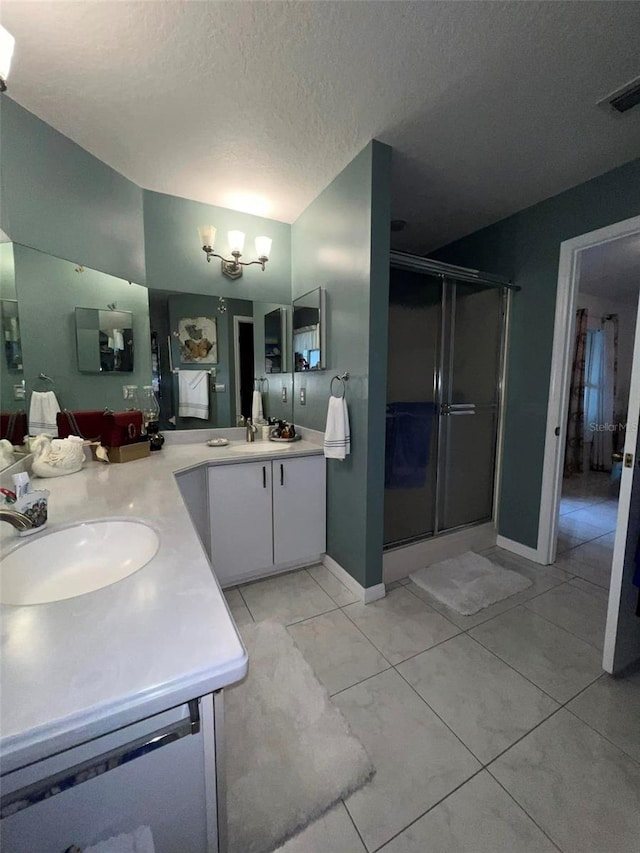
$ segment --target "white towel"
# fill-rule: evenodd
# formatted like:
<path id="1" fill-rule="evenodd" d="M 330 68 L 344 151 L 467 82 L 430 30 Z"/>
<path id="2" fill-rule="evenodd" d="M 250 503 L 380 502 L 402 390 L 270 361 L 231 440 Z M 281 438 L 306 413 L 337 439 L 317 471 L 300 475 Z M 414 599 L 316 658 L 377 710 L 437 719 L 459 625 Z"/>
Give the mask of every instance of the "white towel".
<path id="1" fill-rule="evenodd" d="M 29 435 L 34 436 L 45 433 L 53 437 L 58 437 L 58 432 L 56 418 L 57 413 L 60 412 L 60 407 L 54 391 L 39 392 L 35 391 L 31 395 L 29 415 Z"/>
<path id="2" fill-rule="evenodd" d="M 179 403 L 178 414 L 182 417 L 192 417 L 209 420 L 209 372 L 202 370 L 179 370 Z"/>
<path id="3" fill-rule="evenodd" d="M 254 390 L 252 398 L 252 421 L 254 424 L 260 421 L 264 420 L 263 411 L 262 395 L 260 391 Z"/>
<path id="4" fill-rule="evenodd" d="M 142 826 L 132 832 L 114 836 L 108 839 L 90 847 L 84 848 L 84 853 L 155 853 L 155 849 L 151 829 L 147 826 Z"/>
<path id="5" fill-rule="evenodd" d="M 350 452 L 350 433 L 348 412 L 345 398 L 330 396 L 329 401 L 324 439 L 324 457 L 343 460 Z"/>

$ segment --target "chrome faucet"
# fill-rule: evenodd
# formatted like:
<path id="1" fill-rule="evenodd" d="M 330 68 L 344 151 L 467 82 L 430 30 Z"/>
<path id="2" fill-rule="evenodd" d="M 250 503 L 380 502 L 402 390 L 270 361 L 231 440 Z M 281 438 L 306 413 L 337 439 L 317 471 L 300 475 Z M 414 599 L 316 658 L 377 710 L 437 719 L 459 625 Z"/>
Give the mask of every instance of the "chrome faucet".
<path id="1" fill-rule="evenodd" d="M 4 507 L 0 509 L 0 521 L 4 521 L 9 523 L 18 531 L 25 531 L 33 528 L 34 525 L 31 519 L 25 514 L 15 510 Z"/>
<path id="2" fill-rule="evenodd" d="M 258 429 L 251 421 L 251 419 L 247 418 L 245 423 L 246 427 L 246 442 L 254 442 L 255 438 L 255 434 L 257 433 Z"/>

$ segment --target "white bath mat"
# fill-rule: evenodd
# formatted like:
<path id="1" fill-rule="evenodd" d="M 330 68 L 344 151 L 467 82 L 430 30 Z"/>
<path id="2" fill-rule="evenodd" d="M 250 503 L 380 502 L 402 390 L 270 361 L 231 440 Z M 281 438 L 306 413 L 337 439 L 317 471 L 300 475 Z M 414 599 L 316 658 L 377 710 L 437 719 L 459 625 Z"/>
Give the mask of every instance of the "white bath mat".
<path id="1" fill-rule="evenodd" d="M 244 627 L 242 633 L 249 655 L 249 675 L 244 682 L 225 691 L 225 738 L 227 746 L 227 796 L 229 853 L 269 853 L 323 814 L 339 801 L 365 784 L 375 771 L 362 745 L 350 732 L 342 713 L 335 707 L 284 627 L 276 623 L 263 622 Z"/>
<path id="2" fill-rule="evenodd" d="M 411 580 L 444 604 L 463 615 L 471 615 L 491 605 L 526 589 L 533 584 L 531 580 L 513 571 L 506 569 L 473 552 L 469 551 L 460 556 L 448 559 L 418 570 L 410 575 Z"/>

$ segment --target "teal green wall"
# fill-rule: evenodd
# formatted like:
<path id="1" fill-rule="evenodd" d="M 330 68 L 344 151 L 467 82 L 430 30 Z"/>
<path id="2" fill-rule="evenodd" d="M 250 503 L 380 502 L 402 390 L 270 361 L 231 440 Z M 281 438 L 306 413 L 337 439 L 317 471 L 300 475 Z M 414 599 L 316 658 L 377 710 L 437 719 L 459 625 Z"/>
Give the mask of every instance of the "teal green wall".
<path id="1" fill-rule="evenodd" d="M 432 253 L 437 259 L 508 276 L 523 289 L 513 297 L 499 526 L 501 535 L 535 549 L 537 542 L 550 373 L 560 242 L 640 214 L 640 160 L 636 160 L 567 191 Z"/>
<path id="2" fill-rule="evenodd" d="M 4 94 L 0 100 L 0 191 L 2 202 L 0 210 L 0 226 L 14 242 L 129 280 L 145 284 L 143 229 L 143 194 L 140 188 L 10 99 Z"/>
<path id="3" fill-rule="evenodd" d="M 291 225 L 159 193 L 144 191 L 144 219 L 147 285 L 159 289 L 217 295 L 232 298 L 289 303 L 291 296 Z M 264 235 L 273 238 L 272 254 L 264 273 L 258 265 L 245 268 L 242 278 L 232 281 L 222 275 L 219 260 L 214 258 L 209 264 L 199 243 L 197 228 L 205 224 L 214 224 L 217 229 L 217 252 L 227 254 L 227 232 L 232 229 L 245 231 L 246 237 L 244 258 L 249 261 L 255 257 L 254 238 Z"/>
<path id="4" fill-rule="evenodd" d="M 83 273 L 75 273 L 75 264 L 14 243 L 16 288 L 18 293 L 23 353 L 24 373 L 28 391 L 32 390 L 40 371 L 54 378 L 57 398 L 61 407 L 73 410 L 96 409 L 107 406 L 117 411 L 125 407 L 121 386 L 128 384 L 151 384 L 151 363 L 147 288 L 86 268 Z M 104 308 L 116 301 L 118 309 L 133 312 L 134 346 L 134 372 L 107 374 L 87 374 L 78 372 L 74 312 L 75 307 Z M 36 390 L 47 390 L 47 386 L 37 384 Z"/>
<path id="5" fill-rule="evenodd" d="M 389 258 L 389 212 L 391 148 L 373 141 L 347 166 L 294 223 L 292 230 L 292 284 L 293 298 L 322 285 L 327 297 L 326 371 L 296 375 L 294 423 L 324 431 L 331 376 L 338 372 L 349 372 L 348 401 L 353 451 L 344 462 L 327 460 L 327 552 L 366 588 L 382 581 L 382 540 L 386 366 Z M 299 387 L 306 388 L 306 406 L 299 405 Z"/>

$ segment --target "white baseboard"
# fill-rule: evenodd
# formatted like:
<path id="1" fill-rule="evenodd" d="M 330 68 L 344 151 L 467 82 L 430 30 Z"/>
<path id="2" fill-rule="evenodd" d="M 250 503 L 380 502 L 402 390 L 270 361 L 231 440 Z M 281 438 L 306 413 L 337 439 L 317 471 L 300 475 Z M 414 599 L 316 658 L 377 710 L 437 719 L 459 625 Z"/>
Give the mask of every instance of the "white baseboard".
<path id="1" fill-rule="evenodd" d="M 496 546 L 532 561 L 540 564 L 545 565 L 545 561 L 536 549 L 524 545 L 515 541 L 499 535 L 496 541 Z"/>
<path id="2" fill-rule="evenodd" d="M 321 563 L 324 557 L 323 555 L 310 555 L 302 560 L 298 560 L 249 571 L 235 577 L 222 580 L 218 579 L 222 589 L 228 589 L 240 585 L 268 578 L 275 575 L 297 570 L 298 569 Z"/>
<path id="3" fill-rule="evenodd" d="M 353 592 L 366 604 L 370 603 L 381 598 L 385 597 L 386 593 L 385 583 L 381 583 L 367 588 L 364 587 L 354 578 L 336 561 L 330 556 L 325 554 L 322 561 L 326 568 L 339 580 Z"/>
<path id="4" fill-rule="evenodd" d="M 469 550 L 479 551 L 488 549 L 496 544 L 496 531 L 492 521 L 460 530 L 433 537 L 408 545 L 386 551 L 383 557 L 383 577 L 386 584 L 405 578 L 412 572 L 431 564 L 460 555 Z"/>

